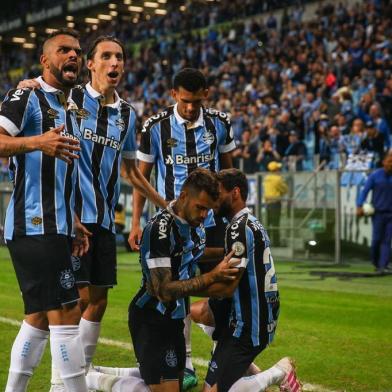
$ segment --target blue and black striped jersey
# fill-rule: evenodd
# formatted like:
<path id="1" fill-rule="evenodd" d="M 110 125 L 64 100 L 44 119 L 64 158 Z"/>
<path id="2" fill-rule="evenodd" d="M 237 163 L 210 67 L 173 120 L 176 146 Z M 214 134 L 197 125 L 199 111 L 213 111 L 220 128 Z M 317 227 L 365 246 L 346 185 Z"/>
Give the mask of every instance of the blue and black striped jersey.
<path id="1" fill-rule="evenodd" d="M 114 208 L 118 201 L 120 186 L 120 171 L 121 157 L 129 159 L 136 159 L 136 116 L 132 106 L 122 99 L 116 94 L 116 101 L 112 104 L 104 104 L 102 96 L 88 82 L 87 86 L 74 88 L 71 93 L 71 98 L 77 106 L 76 115 L 81 134 L 81 153 L 79 165 L 79 179 L 76 194 L 76 211 L 82 223 L 95 223 L 115 233 L 114 220 Z"/>
<path id="2" fill-rule="evenodd" d="M 203 225 L 196 227 L 192 227 L 184 220 L 174 214 L 170 206 L 165 209 L 157 213 L 148 223 L 144 229 L 141 241 L 140 252 L 140 261 L 143 273 L 142 286 L 136 296 L 137 300 L 135 304 L 141 308 L 151 308 L 173 319 L 181 319 L 185 318 L 189 311 L 189 297 L 181 298 L 175 301 L 168 303 L 162 303 L 157 298 L 150 295 L 146 290 L 146 285 L 150 278 L 150 270 L 155 268 L 166 267 L 171 268 L 172 276 L 172 280 L 186 280 L 194 277 L 198 259 L 202 256 L 205 246 L 205 233 Z"/>
<path id="3" fill-rule="evenodd" d="M 274 265 L 270 250 L 270 243 L 267 233 L 259 221 L 251 215 L 248 209 L 244 207 L 232 220 L 226 230 L 225 241 L 225 250 L 226 254 L 232 250 L 236 251 L 234 257 L 241 258 L 241 265 L 245 270 L 234 293 L 230 325 L 234 327 L 233 336 L 238 337 L 246 336 L 250 338 L 254 346 L 267 345 L 272 342 L 275 332 L 279 311 L 279 295 Z"/>
<path id="4" fill-rule="evenodd" d="M 73 228 L 74 200 L 74 190 L 77 177 L 77 161 L 69 164 L 61 160 L 44 154 L 40 151 L 35 151 L 28 153 L 15 155 L 10 160 L 10 169 L 14 184 L 14 188 L 6 214 L 5 229 L 5 239 L 10 240 L 15 236 L 53 234 L 71 235 Z M 80 139 L 79 129 L 73 112 L 67 109 L 67 103 L 64 93 L 48 85 L 41 77 L 37 79 L 41 87 L 37 89 L 18 89 L 10 90 L 1 106 L 0 115 L 0 125 L 13 137 L 25 137 L 39 135 L 55 127 L 65 124 L 64 135 Z"/>
<path id="5" fill-rule="evenodd" d="M 158 193 L 168 200 L 172 200 L 178 197 L 185 180 L 192 171 L 198 167 L 202 167 L 215 172 L 220 171 L 219 154 L 232 151 L 235 147 L 230 121 L 227 114 L 211 109 L 201 109 L 199 119 L 191 125 L 179 115 L 176 105 L 147 120 L 142 129 L 140 146 L 137 155 L 138 159 L 147 162 L 156 163 L 156 181 Z"/>

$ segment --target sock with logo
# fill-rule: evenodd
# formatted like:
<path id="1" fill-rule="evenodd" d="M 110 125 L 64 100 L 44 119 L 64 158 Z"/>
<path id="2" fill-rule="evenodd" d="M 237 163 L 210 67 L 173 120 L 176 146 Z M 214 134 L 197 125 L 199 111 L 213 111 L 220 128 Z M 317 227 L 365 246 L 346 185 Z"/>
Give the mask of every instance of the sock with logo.
<path id="1" fill-rule="evenodd" d="M 59 371 L 64 384 L 67 391 L 72 392 L 88 392 L 86 383 L 85 372 L 85 360 L 83 348 L 79 334 L 79 325 L 61 325 L 57 326 L 49 325 L 52 360 L 55 366 Z"/>
<path id="2" fill-rule="evenodd" d="M 27 385 L 34 369 L 40 362 L 46 346 L 49 334 L 49 331 L 38 329 L 30 325 L 24 320 L 12 346 L 9 373 L 5 392 L 22 392 L 26 391 Z"/>

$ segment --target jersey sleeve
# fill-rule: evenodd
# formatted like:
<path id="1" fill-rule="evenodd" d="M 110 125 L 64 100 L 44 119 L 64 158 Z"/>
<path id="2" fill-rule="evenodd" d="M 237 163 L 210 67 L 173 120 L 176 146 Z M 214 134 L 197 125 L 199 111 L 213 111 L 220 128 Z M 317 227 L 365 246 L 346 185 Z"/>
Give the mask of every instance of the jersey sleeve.
<path id="1" fill-rule="evenodd" d="M 128 159 L 136 159 L 137 144 L 136 139 L 136 117 L 135 112 L 131 109 L 129 123 L 123 146 L 122 153 L 122 157 Z"/>
<path id="2" fill-rule="evenodd" d="M 137 152 L 137 158 L 142 161 L 151 163 L 155 163 L 156 150 L 154 142 L 153 137 L 154 126 L 150 125 L 152 119 L 148 119 L 145 123 L 142 129 L 141 134 L 141 139 L 139 148 Z"/>
<path id="3" fill-rule="evenodd" d="M 226 232 L 226 254 L 227 254 L 234 250 L 233 258 L 240 259 L 240 263 L 236 267 L 242 268 L 246 268 L 249 260 L 249 251 L 251 251 L 253 244 L 248 238 L 246 224 L 242 221 L 236 221 L 230 225 Z"/>
<path id="4" fill-rule="evenodd" d="M 170 246 L 170 220 L 166 215 L 161 215 L 158 219 L 152 222 L 149 231 L 147 240 L 149 244 L 149 252 L 147 253 L 146 262 L 149 269 L 159 268 L 164 267 L 171 267 Z"/>
<path id="5" fill-rule="evenodd" d="M 31 89 L 11 89 L 8 93 L 5 99 L 1 105 L 0 114 L 0 126 L 4 128 L 11 136 L 17 136 L 23 129 L 28 121 L 31 110 L 30 100 L 30 96 L 32 91 Z"/>
<path id="6" fill-rule="evenodd" d="M 220 153 L 226 153 L 234 150 L 236 147 L 234 140 L 234 135 L 230 119 L 226 113 L 220 113 L 218 117 L 218 124 L 219 140 L 218 149 Z"/>

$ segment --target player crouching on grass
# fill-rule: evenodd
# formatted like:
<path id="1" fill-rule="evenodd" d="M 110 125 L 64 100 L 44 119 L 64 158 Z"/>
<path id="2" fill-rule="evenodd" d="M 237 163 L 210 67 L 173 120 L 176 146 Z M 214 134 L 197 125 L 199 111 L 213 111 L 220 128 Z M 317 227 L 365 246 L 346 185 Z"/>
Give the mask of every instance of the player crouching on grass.
<path id="1" fill-rule="evenodd" d="M 186 262 L 187 257 L 182 254 L 180 266 L 176 247 L 169 256 L 165 254 L 171 236 L 180 228 L 182 233 L 196 232 L 202 228 L 191 214 L 205 204 L 202 210 L 209 205 L 207 190 L 214 192 L 214 181 L 210 178 L 208 187 L 201 187 L 200 176 L 205 170 L 197 169 L 185 183 L 179 201 L 160 213 L 147 225 L 142 238 L 143 287 L 132 302 L 130 309 L 130 325 L 136 356 L 141 365 L 140 371 L 136 368 L 111 368 L 97 367 L 86 376 L 89 388 L 115 392 L 136 391 L 140 392 L 155 391 L 178 391 L 184 358 L 184 343 L 181 331 L 184 326 L 172 317 L 178 314 L 186 295 L 209 295 L 215 297 L 233 296 L 233 307 L 232 316 L 215 305 L 213 314 L 208 305 L 212 300 L 200 301 L 191 306 L 193 320 L 214 327 L 214 318 L 220 321 L 217 347 L 211 359 L 204 391 L 227 391 L 231 392 L 264 391 L 269 385 L 280 384 L 281 391 L 300 392 L 301 387 L 290 359 L 285 357 L 269 369 L 249 377 L 243 377 L 254 359 L 273 339 L 279 307 L 279 297 L 273 263 L 269 248 L 269 239 L 263 227 L 249 212 L 245 205 L 248 192 L 247 180 L 243 173 L 235 169 L 222 170 L 218 175 L 220 183 L 219 212 L 232 220 L 226 233 L 226 258 L 210 273 L 192 279 L 182 279 L 191 268 L 201 249 L 196 247 L 186 253 L 195 255 Z M 160 267 L 157 263 L 170 263 L 172 267 Z M 194 244 L 198 244 L 197 236 L 193 235 Z M 230 268 L 234 263 L 238 263 L 237 268 Z M 179 280 L 174 280 L 173 276 L 180 276 Z M 157 296 L 151 295 L 150 291 L 156 292 Z M 173 236 L 173 245 L 178 246 Z M 169 323 L 173 328 L 170 334 Z"/>
<path id="2" fill-rule="evenodd" d="M 206 378 L 203 392 L 230 391 L 264 391 L 269 385 L 280 384 L 281 391 L 298 392 L 302 388 L 296 377 L 294 368 L 290 359 L 286 357 L 269 369 L 249 377 L 243 377 L 256 357 L 272 342 L 275 332 L 279 310 L 279 295 L 273 260 L 271 255 L 269 238 L 264 228 L 246 207 L 248 192 L 248 183 L 245 175 L 237 169 L 221 170 L 217 175 L 220 185 L 219 209 L 218 214 L 227 218 L 230 222 L 225 234 L 225 254 L 235 251 L 233 258 L 238 258 L 239 273 L 233 281 L 222 284 L 213 296 L 232 297 L 232 304 L 228 308 L 227 301 L 221 302 L 213 298 L 195 302 L 191 306 L 191 317 L 194 322 L 209 326 L 210 333 L 215 326 L 215 337 L 217 344 L 212 356 Z"/>

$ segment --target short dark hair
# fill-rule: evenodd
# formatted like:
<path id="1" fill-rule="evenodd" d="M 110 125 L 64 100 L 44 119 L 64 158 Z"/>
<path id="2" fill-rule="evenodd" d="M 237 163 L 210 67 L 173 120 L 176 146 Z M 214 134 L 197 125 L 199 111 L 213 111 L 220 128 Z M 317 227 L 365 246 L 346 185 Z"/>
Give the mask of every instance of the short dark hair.
<path id="1" fill-rule="evenodd" d="M 88 50 L 86 58 L 89 60 L 93 58 L 96 52 L 96 49 L 98 45 L 102 42 L 113 42 L 119 45 L 122 48 L 124 63 L 126 59 L 126 52 L 124 44 L 118 39 L 116 37 L 108 35 L 101 35 L 94 40 Z"/>
<path id="2" fill-rule="evenodd" d="M 219 184 L 217 179 L 215 173 L 203 168 L 197 168 L 191 172 L 185 181 L 182 187 L 182 190 L 189 190 L 198 193 L 204 191 L 210 196 L 213 201 L 217 201 L 219 197 Z"/>
<path id="3" fill-rule="evenodd" d="M 230 191 L 237 187 L 239 188 L 241 196 L 244 202 L 247 200 L 249 189 L 247 178 L 243 172 L 239 170 L 234 168 L 229 169 L 225 169 L 220 171 L 217 175 L 217 179 L 222 185 L 226 191 Z"/>
<path id="4" fill-rule="evenodd" d="M 202 72 L 194 68 L 183 68 L 174 76 L 173 81 L 173 89 L 177 90 L 181 87 L 190 92 L 194 93 L 202 89 L 204 90 L 207 89 L 207 82 L 205 77 Z"/>
<path id="5" fill-rule="evenodd" d="M 80 35 L 78 31 L 70 28 L 64 28 L 66 27 L 62 28 L 61 28 L 54 31 L 47 36 L 42 43 L 41 52 L 43 52 L 44 47 L 47 42 L 52 39 L 60 35 L 67 35 L 72 37 L 78 40 L 80 40 Z"/>

